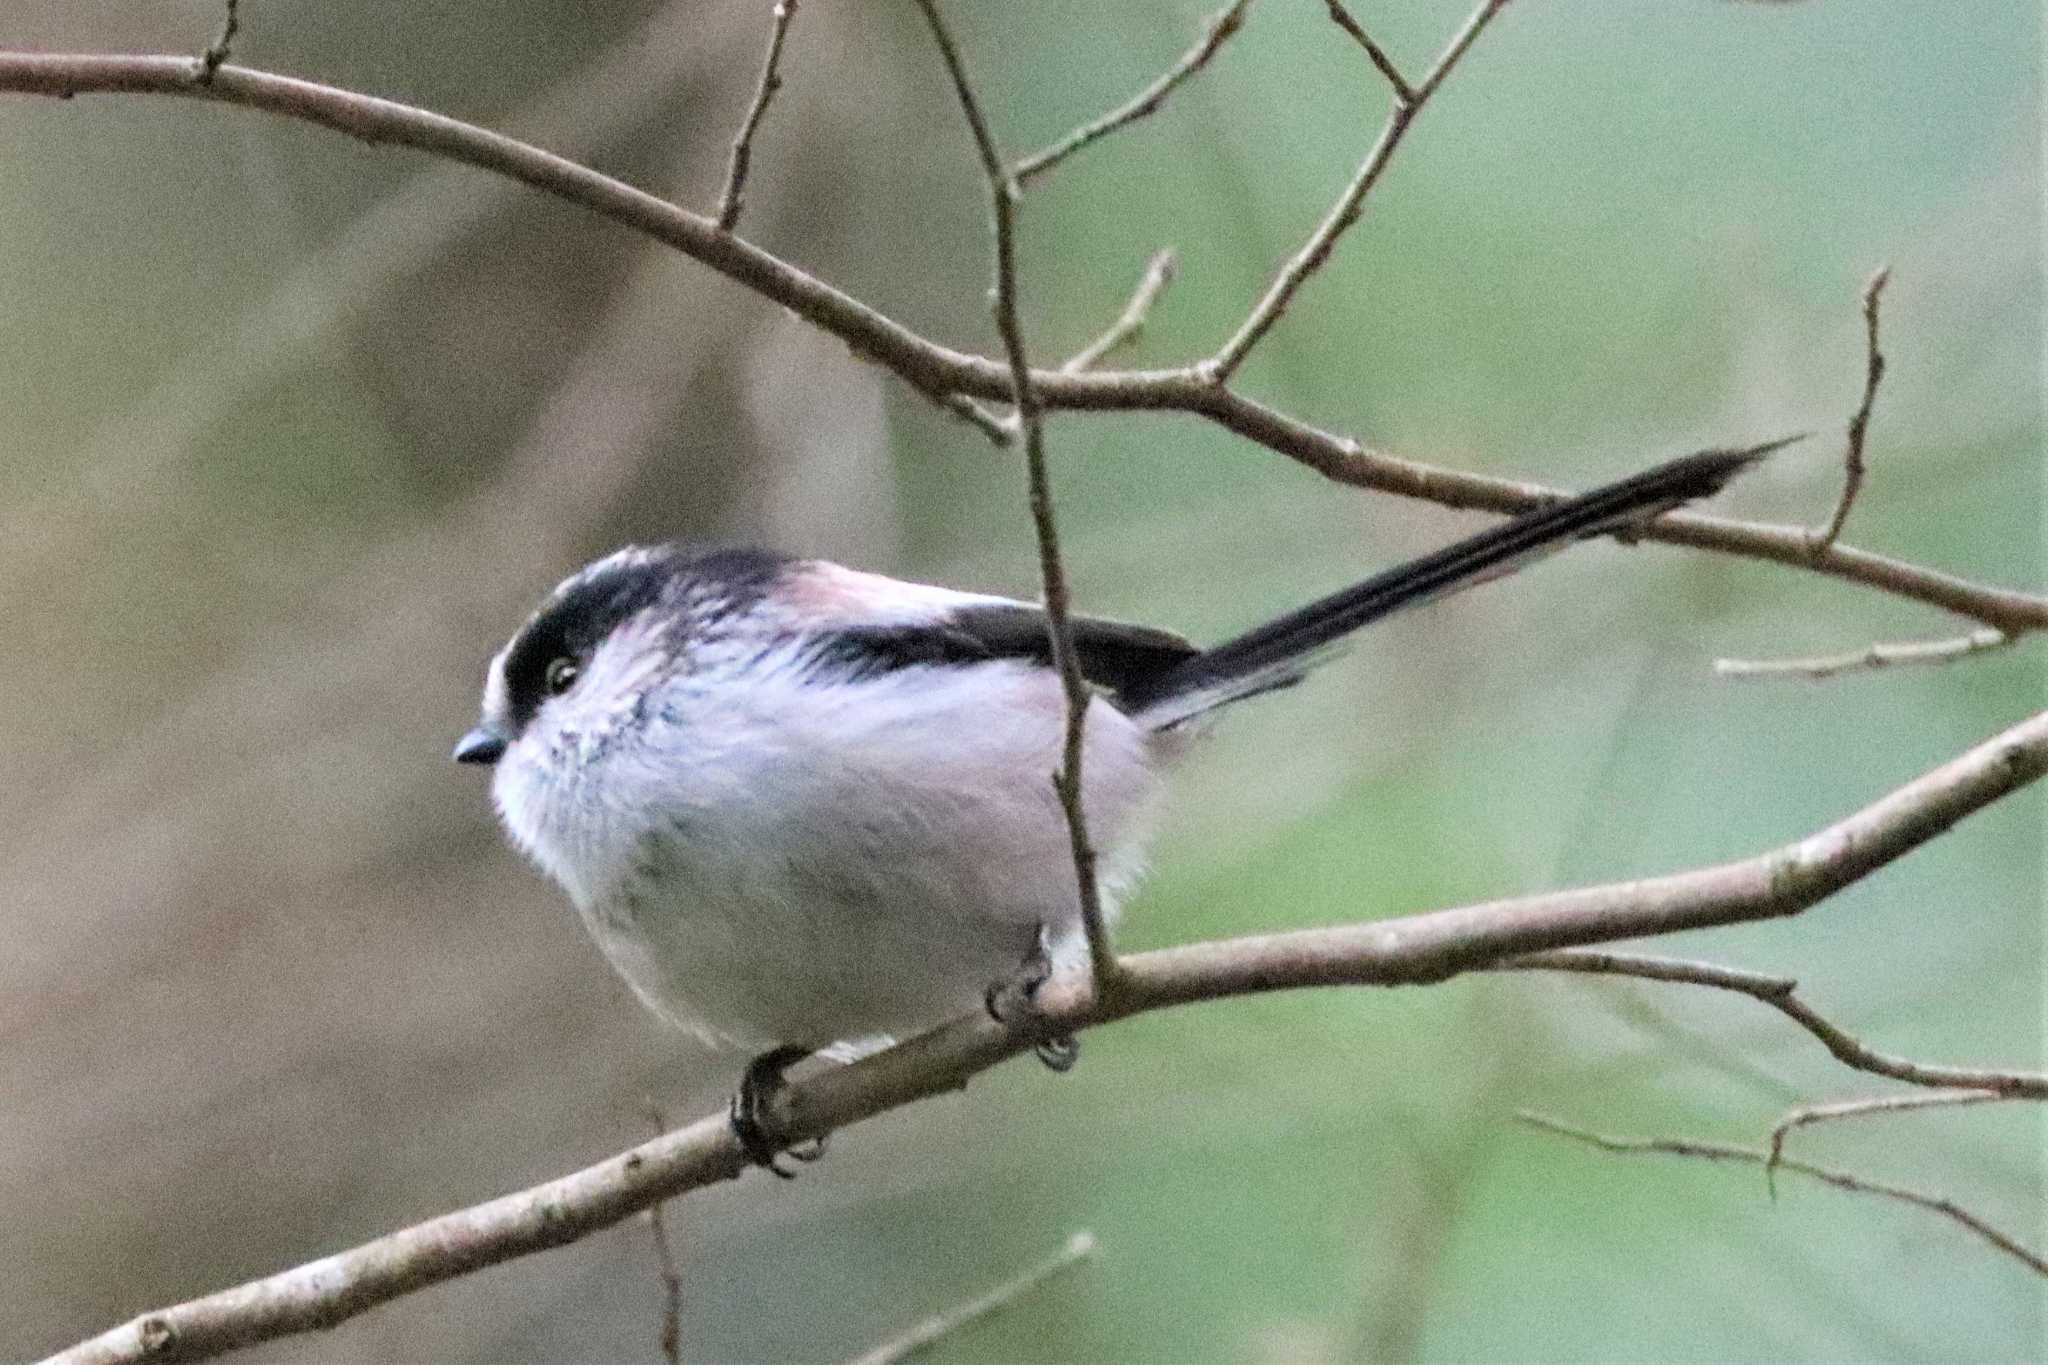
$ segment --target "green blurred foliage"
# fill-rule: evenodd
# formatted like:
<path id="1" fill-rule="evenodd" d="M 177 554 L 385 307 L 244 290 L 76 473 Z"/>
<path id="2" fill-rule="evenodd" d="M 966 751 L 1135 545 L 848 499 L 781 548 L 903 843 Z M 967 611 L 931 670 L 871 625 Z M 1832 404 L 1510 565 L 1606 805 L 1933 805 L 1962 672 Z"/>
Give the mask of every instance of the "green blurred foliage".
<path id="1" fill-rule="evenodd" d="M 486 656 L 540 589 L 625 536 L 762 537 L 886 570 L 1029 595 L 1033 562 L 1016 461 L 710 272 L 484 176 L 243 113 L 158 100 L 0 103 L 0 370 L 13 722 L 0 741 L 0 818 L 11 896 L 0 916 L 0 1357 L 49 1349 L 146 1307 L 278 1267 L 595 1158 L 643 1135 L 646 1094 L 675 1118 L 713 1104 L 733 1072 L 642 1018 L 547 889 L 499 845 L 477 784 L 442 764 Z M 1094 1231 L 1096 1258 L 933 1356 L 954 1362 L 2037 1359 L 2048 1323 L 2040 1281 L 1930 1215 L 1732 1169 L 1592 1154 L 1511 1122 L 1527 1106 L 1606 1130 L 1757 1140 L 1788 1104 L 1879 1091 L 1750 1002 L 1643 984 L 1516 978 L 1242 1001 L 1149 1017 L 1091 1036 L 1070 1078 L 1010 1065 L 952 1097 L 852 1130 L 792 1189 L 758 1178 L 676 1205 L 690 1360 L 840 1359 Z M 2038 6 L 1667 1 L 1514 5 L 1421 120 L 1359 227 L 1244 372 L 1243 388 L 1281 408 L 1422 460 L 1582 485 L 1694 445 L 1819 432 L 1724 499 L 1737 514 L 1812 522 L 1832 504 L 1841 426 L 1862 378 L 1857 289 L 1878 262 L 1894 266 L 1871 479 L 1849 539 L 2000 584 L 2043 582 Z M 1233 715 L 1185 771 L 1124 939 L 1133 946 L 1387 915 L 1749 854 L 1824 824 L 2043 704 L 2039 649 L 1816 686 L 1718 683 L 1713 656 L 1818 653 L 1957 629 L 1927 610 L 1779 568 L 1605 544 L 1378 632 L 1306 687 Z M 1027 324 L 1047 360 L 1101 329 L 1162 243 L 1181 266 L 1134 359 L 1170 364 L 1216 346 L 1331 200 L 1377 130 L 1385 92 L 1317 4 L 1264 0 L 1237 41 L 1163 112 L 1058 171 L 1022 207 Z M 765 5 L 344 7 L 284 0 L 247 7 L 244 58 L 509 126 L 688 203 L 711 202 L 765 31 Z M 982 191 L 941 72 L 910 6 L 809 4 L 800 14 L 744 226 L 763 243 L 949 344 L 990 348 Z M 1072 570 L 1085 606 L 1215 637 L 1466 528 L 1469 518 L 1343 489 L 1190 418 L 1059 415 L 1050 434 Z M 1698 935 L 1669 949 L 1800 977 L 1819 1005 L 1887 1050 L 1938 1060 L 2042 1065 L 2042 800 L 2027 794 L 1795 921 Z M 660 1286 L 639 1224 L 414 1298 L 252 1360 L 651 1360 Z M 1000 138 L 1020 153 L 1126 96 L 1183 50 L 1202 4 L 953 6 Z M 1804 1133 L 1800 1152 L 1950 1195 L 2037 1246 L 2047 1237 L 2039 1113 L 2000 1105 Z M 196 49 L 212 7 L 28 4 L 3 25 L 8 46 Z M 1355 6 L 1409 70 L 1420 71 L 1462 5 Z"/>

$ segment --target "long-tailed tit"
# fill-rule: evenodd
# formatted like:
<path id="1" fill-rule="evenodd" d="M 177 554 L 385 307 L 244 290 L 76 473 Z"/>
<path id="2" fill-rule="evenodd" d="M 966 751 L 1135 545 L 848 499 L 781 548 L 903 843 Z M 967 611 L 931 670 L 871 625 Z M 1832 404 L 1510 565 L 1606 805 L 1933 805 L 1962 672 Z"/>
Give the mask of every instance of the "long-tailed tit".
<path id="1" fill-rule="evenodd" d="M 700 553 L 662 546 L 620 550 L 566 579 L 489 663 L 480 721 L 454 748 L 458 762 L 494 765 L 492 796 L 511 838 L 566 891 L 605 956 L 650 1008 L 708 1041 L 768 1050 L 750 1069 L 735 1121 L 756 1160 L 774 1155 L 746 1097 L 796 1056 L 833 1045 L 850 1054 L 981 1006 L 989 989 L 1043 952 L 1058 966 L 1086 957 L 1068 831 L 1050 778 L 1063 748 L 1065 706 L 1042 608 L 749 549 Z M 1697 453 L 1518 517 L 1324 598 L 1206 651 L 1165 630 L 1080 617 L 1070 624 L 1079 665 L 1095 693 L 1085 723 L 1084 798 L 1108 910 L 1132 885 L 1161 771 L 1188 747 L 1195 724 L 1222 706 L 1293 684 L 1338 641 L 1379 618 L 1503 574 L 1569 541 L 1627 529 L 1724 486 L 1757 452 Z"/>

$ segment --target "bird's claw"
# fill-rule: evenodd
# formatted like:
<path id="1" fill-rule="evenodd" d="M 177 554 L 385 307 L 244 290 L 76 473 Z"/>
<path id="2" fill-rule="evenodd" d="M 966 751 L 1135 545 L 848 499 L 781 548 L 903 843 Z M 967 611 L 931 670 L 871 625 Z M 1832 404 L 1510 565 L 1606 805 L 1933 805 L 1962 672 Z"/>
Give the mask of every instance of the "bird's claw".
<path id="1" fill-rule="evenodd" d="M 1017 1017 L 1036 1015 L 1036 995 L 1052 977 L 1053 969 L 1048 933 L 1042 922 L 1038 927 L 1034 945 L 1012 974 L 991 984 L 984 993 L 984 1006 L 990 1017 L 998 1023 L 1008 1024 Z M 1079 1056 L 1079 1042 L 1069 1033 L 1039 1039 L 1033 1045 L 1034 1053 L 1044 1066 L 1056 1073 L 1065 1073 L 1073 1068 Z"/>
<path id="2" fill-rule="evenodd" d="M 828 1141 L 822 1136 L 791 1144 L 772 1131 L 776 1096 L 787 1086 L 786 1070 L 812 1054 L 808 1048 L 785 1044 L 756 1056 L 746 1067 L 730 1107 L 730 1122 L 739 1144 L 749 1160 L 782 1179 L 794 1179 L 796 1171 L 783 1169 L 778 1159 L 785 1155 L 800 1163 L 812 1163 L 824 1155 Z"/>

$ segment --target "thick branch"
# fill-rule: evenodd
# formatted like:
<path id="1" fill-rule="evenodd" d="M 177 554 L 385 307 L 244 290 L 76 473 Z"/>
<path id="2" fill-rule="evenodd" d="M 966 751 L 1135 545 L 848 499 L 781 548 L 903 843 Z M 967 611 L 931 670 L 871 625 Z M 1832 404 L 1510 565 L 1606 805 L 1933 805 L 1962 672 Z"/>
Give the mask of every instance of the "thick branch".
<path id="1" fill-rule="evenodd" d="M 2048 711 L 2014 726 L 1826 829 L 1761 856 L 1663 877 L 1518 898 L 1384 921 L 1196 944 L 1123 957 L 1124 987 L 1105 1001 L 1083 983 L 1055 979 L 1039 993 L 1045 1015 L 1006 1026 L 976 1012 L 852 1065 L 792 1083 L 786 1112 L 792 1139 L 819 1136 L 904 1105 L 959 1089 L 973 1076 L 1032 1045 L 1047 1018 L 1072 1031 L 1168 1006 L 1306 986 L 1430 983 L 1516 955 L 1794 915 L 1942 833 L 1963 818 L 2048 773 Z M 573 1241 L 681 1193 L 737 1177 L 748 1165 L 726 1117 L 718 1113 L 570 1176 L 432 1220 L 268 1278 L 148 1314 L 51 1358 L 50 1365 L 103 1365 L 210 1358 L 240 1346 L 333 1325 L 383 1302 L 496 1263 Z"/>
<path id="2" fill-rule="evenodd" d="M 530 144 L 429 111 L 302 80 L 225 64 L 206 82 L 194 57 L 0 52 L 0 90 L 65 98 L 83 93 L 134 93 L 183 96 L 257 109 L 330 128 L 370 142 L 406 146 L 508 177 L 667 244 L 811 322 L 927 394 L 1009 402 L 1015 387 L 1007 363 L 961 352 L 935 342 L 696 214 Z M 1032 382 L 1048 411 L 1181 411 L 1200 416 L 1345 485 L 1507 515 L 1561 496 L 1557 489 L 1408 461 L 1311 425 L 1209 381 L 1196 365 L 1164 370 L 1059 372 L 1033 369 Z M 1752 523 L 1676 512 L 1645 528 L 1640 537 L 1809 570 L 1952 611 L 2013 634 L 2048 628 L 2048 596 L 1998 588 L 1838 544 L 1814 552 L 1806 528 Z"/>

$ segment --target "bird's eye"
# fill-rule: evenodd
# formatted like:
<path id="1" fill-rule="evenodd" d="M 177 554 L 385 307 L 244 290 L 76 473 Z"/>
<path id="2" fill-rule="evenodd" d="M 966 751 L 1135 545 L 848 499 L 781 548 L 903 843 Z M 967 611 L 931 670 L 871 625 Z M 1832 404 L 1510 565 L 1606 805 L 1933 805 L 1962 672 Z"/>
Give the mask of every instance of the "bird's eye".
<path id="1" fill-rule="evenodd" d="M 547 693 L 551 696 L 560 696 L 573 686 L 581 669 L 573 657 L 563 656 L 554 659 L 548 664 L 544 674 L 544 682 Z"/>

